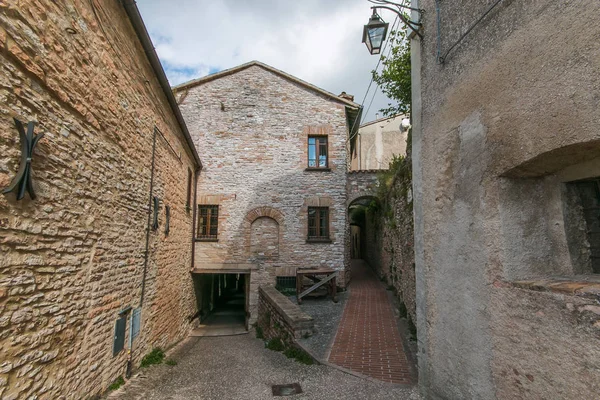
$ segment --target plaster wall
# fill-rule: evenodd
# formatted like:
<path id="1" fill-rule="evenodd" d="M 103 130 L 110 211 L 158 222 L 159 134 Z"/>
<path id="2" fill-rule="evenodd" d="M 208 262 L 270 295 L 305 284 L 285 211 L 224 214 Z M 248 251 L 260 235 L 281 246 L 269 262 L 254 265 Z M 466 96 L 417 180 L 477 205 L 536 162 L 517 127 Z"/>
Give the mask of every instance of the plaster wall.
<path id="1" fill-rule="evenodd" d="M 568 305 L 575 301 L 564 296 L 548 296 L 510 288 L 513 281 L 532 277 L 576 274 L 567 244 L 564 213 L 564 182 L 585 177 L 581 166 L 600 155 L 600 112 L 599 107 L 600 79 L 595 71 L 600 63 L 600 52 L 596 44 L 600 36 L 600 4 L 595 1 L 503 1 L 445 57 L 444 63 L 438 64 L 436 54 L 442 55 L 490 5 L 488 1 L 472 0 L 456 4 L 440 1 L 440 52 L 437 47 L 436 1 L 424 0 L 418 5 L 425 10 L 423 38 L 419 45 L 421 89 L 417 99 L 423 107 L 412 107 L 417 114 L 413 144 L 415 191 L 415 246 L 420 379 L 423 390 L 429 398 L 547 398 L 551 392 L 547 382 L 561 382 L 565 385 L 558 398 L 593 398 L 597 392 L 594 382 L 600 381 L 599 364 L 578 352 L 583 347 L 592 355 L 599 335 L 594 321 L 576 318 Z M 515 379 L 513 367 L 521 374 L 519 358 L 535 365 L 535 373 Z M 579 372 L 564 378 L 564 365 Z M 560 354 L 562 366 L 557 366 L 553 355 Z"/>
<path id="2" fill-rule="evenodd" d="M 354 151 L 352 155 L 351 170 L 374 170 L 387 169 L 394 156 L 406 156 L 407 135 L 407 131 L 401 131 L 401 125 L 402 121 L 406 116 L 401 115 L 394 117 L 381 119 L 362 125 L 359 129 Z"/>
<path id="3" fill-rule="evenodd" d="M 126 349 L 113 356 L 114 325 L 120 310 L 139 306 L 143 279 L 154 127 L 163 133 L 156 136 L 156 161 L 153 194 L 160 198 L 159 230 L 151 232 L 140 335 L 133 341 L 133 367 L 154 346 L 166 347 L 185 337 L 192 326 L 189 317 L 195 314 L 194 290 L 189 273 L 192 251 L 192 214 L 186 210 L 188 169 L 195 170 L 194 160 L 121 2 L 115 1 L 6 1 L 0 6 L 0 189 L 8 186 L 20 165 L 20 140 L 12 118 L 38 122 L 34 132 L 45 134 L 33 155 L 33 184 L 38 198 L 17 201 L 13 193 L 0 196 L 0 398 L 80 399 L 95 396 L 126 371 Z M 165 204 L 171 207 L 170 234 L 165 233 Z"/>

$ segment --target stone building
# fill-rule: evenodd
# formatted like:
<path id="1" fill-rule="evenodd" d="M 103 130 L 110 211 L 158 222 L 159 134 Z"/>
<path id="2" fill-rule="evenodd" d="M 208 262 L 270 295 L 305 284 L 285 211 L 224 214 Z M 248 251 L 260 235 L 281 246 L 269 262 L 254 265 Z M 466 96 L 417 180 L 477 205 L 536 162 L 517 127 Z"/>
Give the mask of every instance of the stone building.
<path id="1" fill-rule="evenodd" d="M 0 398 L 83 399 L 103 391 L 116 377 L 125 373 L 129 349 L 134 367 L 151 348 L 170 346 L 189 334 L 196 309 L 193 282 L 188 271 L 192 264 L 193 180 L 201 164 L 160 64 L 133 1 L 25 1 L 7 0 L 0 7 L 0 188 L 9 188 L 28 156 L 22 156 L 19 134 L 14 118 L 26 124 L 36 120 L 34 134 L 44 134 L 31 155 L 32 179 L 35 201 L 26 190 L 24 199 L 17 200 L 20 190 L 0 195 Z"/>
<path id="2" fill-rule="evenodd" d="M 423 39 L 414 38 L 411 46 L 413 67 L 413 161 L 417 303 L 420 384 L 428 398 L 463 399 L 593 399 L 600 393 L 600 324 L 598 252 L 600 246 L 598 226 L 600 161 L 600 80 L 597 69 L 600 64 L 600 1 L 502 1 L 472 0 L 460 2 L 413 0 L 412 5 L 423 9 Z"/>
<path id="3" fill-rule="evenodd" d="M 259 284 L 276 284 L 276 277 L 293 277 L 297 268 L 329 268 L 340 272 L 339 285 L 344 286 L 349 277 L 347 246 L 349 228 L 346 209 L 346 174 L 348 163 L 347 150 L 350 127 L 361 107 L 349 99 L 348 95 L 337 96 L 262 63 L 255 61 L 174 87 L 181 110 L 198 150 L 203 154 L 204 170 L 198 181 L 198 221 L 196 233 L 194 270 L 201 291 L 215 291 L 215 278 L 220 287 L 245 278 L 247 323 L 255 320 Z M 214 300 L 200 293 L 202 318 L 212 310 Z"/>
<path id="4" fill-rule="evenodd" d="M 394 158 L 394 156 L 405 156 L 408 135 L 407 116 L 403 115 L 399 115 L 391 117 L 381 118 L 361 125 L 358 131 L 358 135 L 353 139 L 351 161 L 351 170 L 380 170 L 389 168 L 389 164 Z"/>

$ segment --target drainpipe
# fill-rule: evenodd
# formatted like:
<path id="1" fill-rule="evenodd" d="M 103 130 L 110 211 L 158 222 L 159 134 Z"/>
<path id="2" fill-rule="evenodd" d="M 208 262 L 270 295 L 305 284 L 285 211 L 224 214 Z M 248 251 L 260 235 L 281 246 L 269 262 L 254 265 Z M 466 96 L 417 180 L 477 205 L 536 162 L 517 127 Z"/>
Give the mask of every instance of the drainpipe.
<path id="1" fill-rule="evenodd" d="M 142 278 L 141 292 L 139 306 L 140 310 L 143 311 L 143 305 L 145 290 L 145 285 L 147 273 L 147 269 L 149 254 L 149 245 L 151 225 L 152 210 L 153 188 L 154 181 L 155 161 L 156 144 L 157 128 L 154 126 L 153 135 L 152 156 L 151 167 L 150 182 L 149 199 L 147 211 L 148 214 L 146 232 L 146 240 L 144 258 L 144 264 Z M 132 349 L 133 342 L 132 331 L 133 311 L 130 316 L 129 343 L 126 368 L 126 377 L 129 378 L 131 374 L 132 366 Z"/>
<path id="2" fill-rule="evenodd" d="M 150 186 L 148 207 L 147 211 L 148 213 L 146 233 L 146 240 L 144 260 L 144 266 L 143 270 L 141 291 L 140 302 L 139 307 L 142 308 L 143 306 L 145 291 L 145 285 L 147 273 L 147 269 L 149 254 L 149 246 L 151 226 L 152 211 L 153 189 L 154 180 L 155 162 L 156 140 L 157 129 L 155 126 L 153 133 L 152 161 L 151 166 L 151 173 Z"/>
<path id="3" fill-rule="evenodd" d="M 195 265 L 195 232 L 197 213 L 196 215 L 197 207 L 197 184 L 202 168 L 202 164 L 196 168 L 194 176 L 194 182 L 192 208 L 193 217 L 192 228 L 191 242 L 192 246 L 191 265 L 190 270 L 194 269 Z"/>

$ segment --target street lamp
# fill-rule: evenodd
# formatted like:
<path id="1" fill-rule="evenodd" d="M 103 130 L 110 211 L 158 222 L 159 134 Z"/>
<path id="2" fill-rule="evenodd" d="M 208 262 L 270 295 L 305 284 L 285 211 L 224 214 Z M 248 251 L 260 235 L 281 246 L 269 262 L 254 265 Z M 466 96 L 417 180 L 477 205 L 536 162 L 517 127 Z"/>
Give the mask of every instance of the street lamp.
<path id="1" fill-rule="evenodd" d="M 423 37 L 419 30 L 421 26 L 420 22 L 408 20 L 403 13 L 401 9 L 406 9 L 415 11 L 421 14 L 422 10 L 385 0 L 369 0 L 369 2 L 378 5 L 371 7 L 373 13 L 369 20 L 368 24 L 364 26 L 363 33 L 363 41 L 372 55 L 376 54 L 380 54 L 383 42 L 386 37 L 389 24 L 382 20 L 380 16 L 377 13 L 376 9 L 386 9 L 395 12 L 401 20 L 405 24 L 417 35 L 421 38 Z M 387 5 L 392 6 L 396 8 L 388 7 Z"/>
<path id="2" fill-rule="evenodd" d="M 373 7 L 373 13 L 367 25 L 364 26 L 363 33 L 363 38 L 362 42 L 365 43 L 368 49 L 371 54 L 379 54 L 384 40 L 385 40 L 389 24 L 383 21 L 377 13 Z"/>

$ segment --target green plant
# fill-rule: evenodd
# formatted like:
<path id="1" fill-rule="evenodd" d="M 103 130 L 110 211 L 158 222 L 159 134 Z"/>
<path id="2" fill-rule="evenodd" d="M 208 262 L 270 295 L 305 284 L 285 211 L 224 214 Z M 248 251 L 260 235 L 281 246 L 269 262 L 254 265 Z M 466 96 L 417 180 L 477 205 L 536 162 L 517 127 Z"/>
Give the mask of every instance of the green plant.
<path id="1" fill-rule="evenodd" d="M 161 364 L 163 361 L 165 356 L 163 351 L 159 348 L 155 348 L 143 358 L 140 364 L 140 367 L 145 368 L 151 366 L 149 365 Z"/>
<path id="2" fill-rule="evenodd" d="M 113 391 L 119 389 L 125 382 L 124 378 L 121 376 L 119 376 L 108 388 L 109 391 Z"/>
<path id="3" fill-rule="evenodd" d="M 308 365 L 313 365 L 314 361 L 312 357 L 305 351 L 294 347 L 289 347 L 291 348 L 286 349 L 283 354 L 287 356 L 286 357 L 294 359 L 298 362 Z"/>
<path id="4" fill-rule="evenodd" d="M 166 365 L 173 366 L 177 365 L 177 361 L 176 361 L 173 359 L 167 359 L 165 362 Z"/>
<path id="5" fill-rule="evenodd" d="M 408 322 L 408 327 L 411 337 L 410 339 L 414 341 L 418 340 L 417 339 L 417 329 L 415 325 L 412 320 L 411 316 L 409 315 L 408 314 L 407 324 Z"/>
<path id="6" fill-rule="evenodd" d="M 379 86 L 384 94 L 389 98 L 397 102 L 396 106 L 390 103 L 387 108 L 381 110 L 385 116 L 390 116 L 402 113 L 410 113 L 411 99 L 411 67 L 410 42 L 407 38 L 407 29 L 404 25 L 400 30 L 391 31 L 388 39 L 389 43 L 392 47 L 388 56 L 381 56 L 381 63 L 383 66 L 382 72 L 372 71 L 373 79 Z M 402 1 L 406 4 L 408 1 Z"/>
<path id="7" fill-rule="evenodd" d="M 408 314 L 406 305 L 402 302 L 400 302 L 399 307 L 399 314 L 400 318 L 406 318 Z"/>
<path id="8" fill-rule="evenodd" d="M 274 337 L 266 342 L 265 347 L 269 349 L 269 350 L 278 351 L 283 351 L 285 347 L 282 341 L 279 337 Z"/>
<path id="9" fill-rule="evenodd" d="M 256 338 L 259 339 L 264 339 L 264 333 L 262 327 L 258 326 L 255 327 L 256 333 Z"/>

